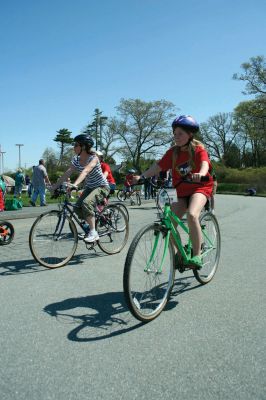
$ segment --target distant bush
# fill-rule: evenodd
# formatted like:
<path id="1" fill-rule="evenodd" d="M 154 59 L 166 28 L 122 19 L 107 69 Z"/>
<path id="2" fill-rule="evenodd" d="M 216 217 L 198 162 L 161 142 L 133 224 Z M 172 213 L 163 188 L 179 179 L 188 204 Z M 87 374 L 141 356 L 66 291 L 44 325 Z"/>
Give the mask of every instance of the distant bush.
<path id="1" fill-rule="evenodd" d="M 218 192 L 226 192 L 224 191 L 233 192 L 245 192 L 247 188 L 251 187 L 255 187 L 258 194 L 266 194 L 266 167 L 260 168 L 251 168 L 239 169 L 227 168 L 223 166 L 215 165 L 215 171 L 217 176 L 218 184 Z"/>

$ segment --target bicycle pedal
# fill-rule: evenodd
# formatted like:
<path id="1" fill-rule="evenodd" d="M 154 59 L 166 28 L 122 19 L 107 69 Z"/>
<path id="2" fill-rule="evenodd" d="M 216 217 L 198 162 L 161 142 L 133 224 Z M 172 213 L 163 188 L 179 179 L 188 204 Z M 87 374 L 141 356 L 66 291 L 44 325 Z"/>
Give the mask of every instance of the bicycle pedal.
<path id="1" fill-rule="evenodd" d="M 89 244 L 85 244 L 88 251 L 89 250 L 94 250 L 96 253 L 95 245 L 97 244 L 96 240 L 95 242 Z"/>

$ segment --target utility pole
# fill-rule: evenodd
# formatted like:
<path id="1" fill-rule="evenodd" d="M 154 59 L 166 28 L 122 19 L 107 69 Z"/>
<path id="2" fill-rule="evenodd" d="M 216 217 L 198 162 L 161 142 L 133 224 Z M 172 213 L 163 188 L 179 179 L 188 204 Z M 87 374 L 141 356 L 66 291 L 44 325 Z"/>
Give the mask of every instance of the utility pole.
<path id="1" fill-rule="evenodd" d="M 21 168 L 21 147 L 25 145 L 23 144 L 17 144 L 15 145 L 19 147 L 19 168 Z"/>
<path id="2" fill-rule="evenodd" d="M 98 148 L 98 128 L 100 120 L 100 117 L 102 113 L 98 108 L 94 110 L 96 111 L 95 112 L 94 116 L 95 116 L 93 123 L 95 127 L 95 143 L 96 141 L 95 145 L 96 151 Z"/>
<path id="3" fill-rule="evenodd" d="M 104 124 L 108 118 L 109 117 L 101 116 L 99 120 L 100 132 L 99 140 L 100 144 L 100 150 L 102 151 L 103 146 L 102 145 L 102 128 Z"/>
<path id="4" fill-rule="evenodd" d="M 1 164 L 1 172 L 2 170 L 1 174 L 4 174 L 4 154 L 7 152 L 3 151 L 0 151 L 1 156 L 0 160 Z"/>

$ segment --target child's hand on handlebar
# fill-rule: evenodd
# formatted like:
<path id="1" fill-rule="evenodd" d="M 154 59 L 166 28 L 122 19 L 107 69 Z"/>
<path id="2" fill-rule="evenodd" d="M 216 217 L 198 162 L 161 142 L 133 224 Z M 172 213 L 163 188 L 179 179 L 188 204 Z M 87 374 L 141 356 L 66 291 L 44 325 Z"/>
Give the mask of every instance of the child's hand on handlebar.
<path id="1" fill-rule="evenodd" d="M 190 177 L 193 182 L 200 182 L 203 175 L 199 173 L 192 173 Z"/>
<path id="2" fill-rule="evenodd" d="M 134 185 L 138 184 L 138 182 L 141 178 L 142 177 L 138 175 L 134 175 L 132 180 L 132 184 Z"/>
<path id="3" fill-rule="evenodd" d="M 67 183 L 67 191 L 70 195 L 71 191 L 75 190 L 78 191 L 78 186 L 70 183 Z"/>

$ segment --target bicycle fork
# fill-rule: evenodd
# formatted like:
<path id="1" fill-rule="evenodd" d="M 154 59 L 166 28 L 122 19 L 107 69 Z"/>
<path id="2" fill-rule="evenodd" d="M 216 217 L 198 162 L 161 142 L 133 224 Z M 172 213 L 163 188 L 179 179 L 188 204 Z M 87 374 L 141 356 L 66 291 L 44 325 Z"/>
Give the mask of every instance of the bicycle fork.
<path id="1" fill-rule="evenodd" d="M 58 220 L 53 236 L 56 241 L 60 240 L 62 231 L 65 223 L 66 218 L 66 214 L 64 212 L 63 214 L 61 213 Z"/>
<path id="2" fill-rule="evenodd" d="M 169 244 L 170 236 L 171 232 L 169 228 L 165 228 L 165 230 L 160 230 L 162 229 L 155 230 L 154 235 L 155 233 L 155 240 L 153 246 L 152 252 L 146 267 L 145 266 L 144 272 L 145 272 L 149 273 L 154 272 L 151 267 L 151 265 L 155 257 L 158 244 L 160 236 L 160 234 L 162 234 L 165 240 L 164 241 L 164 248 L 161 262 L 160 263 L 159 267 L 155 272 L 155 274 L 161 274 L 162 272 L 163 265 L 165 260 Z"/>

